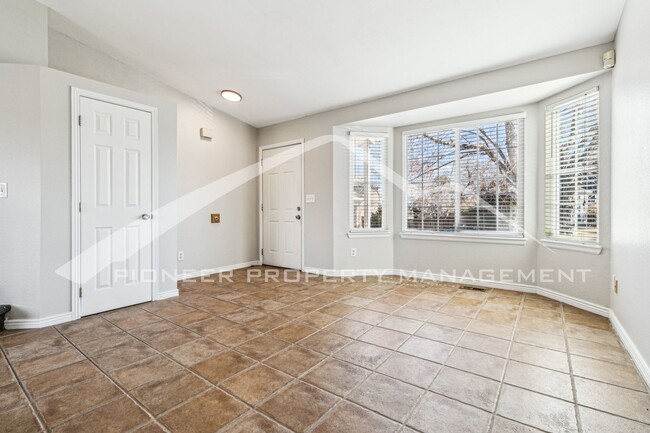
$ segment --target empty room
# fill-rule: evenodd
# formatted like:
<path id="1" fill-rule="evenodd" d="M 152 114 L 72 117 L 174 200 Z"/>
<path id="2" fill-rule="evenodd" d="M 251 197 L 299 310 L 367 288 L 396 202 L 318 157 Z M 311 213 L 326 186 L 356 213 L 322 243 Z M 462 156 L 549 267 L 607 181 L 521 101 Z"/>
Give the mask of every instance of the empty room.
<path id="1" fill-rule="evenodd" d="M 650 2 L 644 0 L 187 0 L 0 0 L 0 433 L 650 433 L 650 86 Z"/>

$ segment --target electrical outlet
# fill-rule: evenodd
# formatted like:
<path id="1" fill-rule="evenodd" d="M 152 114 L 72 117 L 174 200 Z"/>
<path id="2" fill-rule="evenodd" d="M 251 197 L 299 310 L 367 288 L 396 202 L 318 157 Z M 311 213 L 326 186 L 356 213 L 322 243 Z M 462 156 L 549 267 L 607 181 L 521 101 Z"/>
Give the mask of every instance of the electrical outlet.
<path id="1" fill-rule="evenodd" d="M 352 248 L 351 247 L 350 252 L 351 257 L 356 257 L 357 255 L 357 250 L 356 248 Z"/>
<path id="2" fill-rule="evenodd" d="M 618 288 L 619 290 L 618 284 L 618 280 L 616 276 L 617 275 L 612 275 L 613 287 L 614 293 L 617 294 L 618 294 Z"/>
<path id="3" fill-rule="evenodd" d="M 178 251 L 177 258 L 178 261 L 183 261 L 184 259 L 184 251 Z"/>

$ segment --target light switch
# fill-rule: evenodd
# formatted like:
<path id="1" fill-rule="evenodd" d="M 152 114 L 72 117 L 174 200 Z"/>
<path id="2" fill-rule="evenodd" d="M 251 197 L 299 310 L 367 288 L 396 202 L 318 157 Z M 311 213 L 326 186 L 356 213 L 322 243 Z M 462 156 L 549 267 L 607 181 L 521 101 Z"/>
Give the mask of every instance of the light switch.
<path id="1" fill-rule="evenodd" d="M 315 203 L 316 199 L 315 194 L 306 194 L 306 203 Z"/>
<path id="2" fill-rule="evenodd" d="M 0 183 L 0 198 L 7 198 L 8 196 L 8 188 L 7 183 Z"/>

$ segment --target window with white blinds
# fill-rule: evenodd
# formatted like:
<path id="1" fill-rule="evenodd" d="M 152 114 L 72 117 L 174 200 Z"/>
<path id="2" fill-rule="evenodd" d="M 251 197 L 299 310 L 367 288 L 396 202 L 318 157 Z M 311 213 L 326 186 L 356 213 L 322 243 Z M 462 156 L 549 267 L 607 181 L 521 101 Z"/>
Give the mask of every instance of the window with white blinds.
<path id="1" fill-rule="evenodd" d="M 388 135 L 380 133 L 364 133 L 350 132 L 350 231 L 381 230 L 386 228 L 385 215 L 386 168 Z"/>
<path id="2" fill-rule="evenodd" d="M 494 119 L 471 122 L 460 127 L 444 127 L 405 133 L 403 137 L 405 172 L 407 188 L 404 195 L 404 230 L 426 232 L 507 235 L 523 236 L 523 184 L 522 175 L 523 161 L 524 115 L 520 114 Z"/>
<path id="3" fill-rule="evenodd" d="M 549 239 L 572 242 L 597 244 L 599 239 L 598 223 L 599 147 L 599 92 L 597 88 L 548 107 L 546 111 L 545 217 L 545 236 Z"/>

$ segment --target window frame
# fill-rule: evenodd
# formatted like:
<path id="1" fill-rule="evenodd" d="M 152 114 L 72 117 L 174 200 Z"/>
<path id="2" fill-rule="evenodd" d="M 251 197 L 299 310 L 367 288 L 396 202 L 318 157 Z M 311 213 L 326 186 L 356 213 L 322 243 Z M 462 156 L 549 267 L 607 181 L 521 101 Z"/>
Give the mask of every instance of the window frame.
<path id="1" fill-rule="evenodd" d="M 401 140 L 402 152 L 402 220 L 400 237 L 406 239 L 428 239 L 467 242 L 490 243 L 518 245 L 525 245 L 526 241 L 524 222 L 525 218 L 525 207 L 524 196 L 525 190 L 524 167 L 524 156 L 526 140 L 525 134 L 527 113 L 524 111 L 490 117 L 480 117 L 466 121 L 449 123 L 436 123 L 429 126 L 403 131 Z M 457 144 L 460 129 L 470 127 L 476 127 L 484 124 L 504 122 L 511 120 L 522 120 L 524 127 L 520 135 L 520 143 L 518 143 L 517 195 L 517 199 L 523 201 L 520 207 L 521 215 L 521 232 L 513 232 L 477 230 L 468 230 L 453 232 L 444 232 L 428 230 L 416 230 L 408 228 L 408 160 L 407 137 L 411 135 L 452 129 L 456 129 L 456 140 Z M 459 147 L 456 145 L 456 151 L 457 157 Z"/>
<path id="2" fill-rule="evenodd" d="M 352 238 L 390 237 L 389 219 L 391 210 L 389 189 L 391 186 L 388 181 L 390 170 L 392 143 L 392 132 L 383 128 L 380 130 L 367 130 L 363 128 L 355 128 L 348 130 L 347 134 L 348 146 L 347 150 L 348 164 L 348 230 L 347 237 Z M 382 218 L 382 226 L 378 227 L 354 228 L 354 207 L 352 201 L 354 192 L 353 173 L 354 160 L 353 155 L 353 145 L 352 141 L 354 137 L 385 138 L 385 143 L 382 149 L 381 161 L 382 173 L 382 192 L 381 196 Z"/>
<path id="3" fill-rule="evenodd" d="M 601 103 L 600 86 L 594 86 L 556 101 L 550 104 L 546 105 L 544 112 L 544 171 L 543 208 L 544 212 L 543 216 L 542 233 L 543 233 L 542 244 L 550 248 L 587 253 L 598 255 L 602 251 L 601 240 L 601 187 L 602 183 L 601 158 L 602 141 L 601 126 Z M 550 112 L 557 108 L 568 104 L 577 99 L 587 97 L 593 93 L 597 93 L 597 110 L 598 122 L 597 145 L 598 147 L 596 155 L 597 179 L 596 183 L 597 193 L 596 212 L 596 239 L 593 241 L 582 241 L 577 238 L 573 237 L 548 236 L 546 215 L 549 210 L 547 207 L 547 196 L 548 192 L 546 183 L 546 179 L 548 167 L 546 157 L 550 143 L 547 138 L 549 133 L 547 120 Z M 558 214 L 558 208 L 553 211 Z M 554 183 L 558 183 L 557 178 Z"/>

